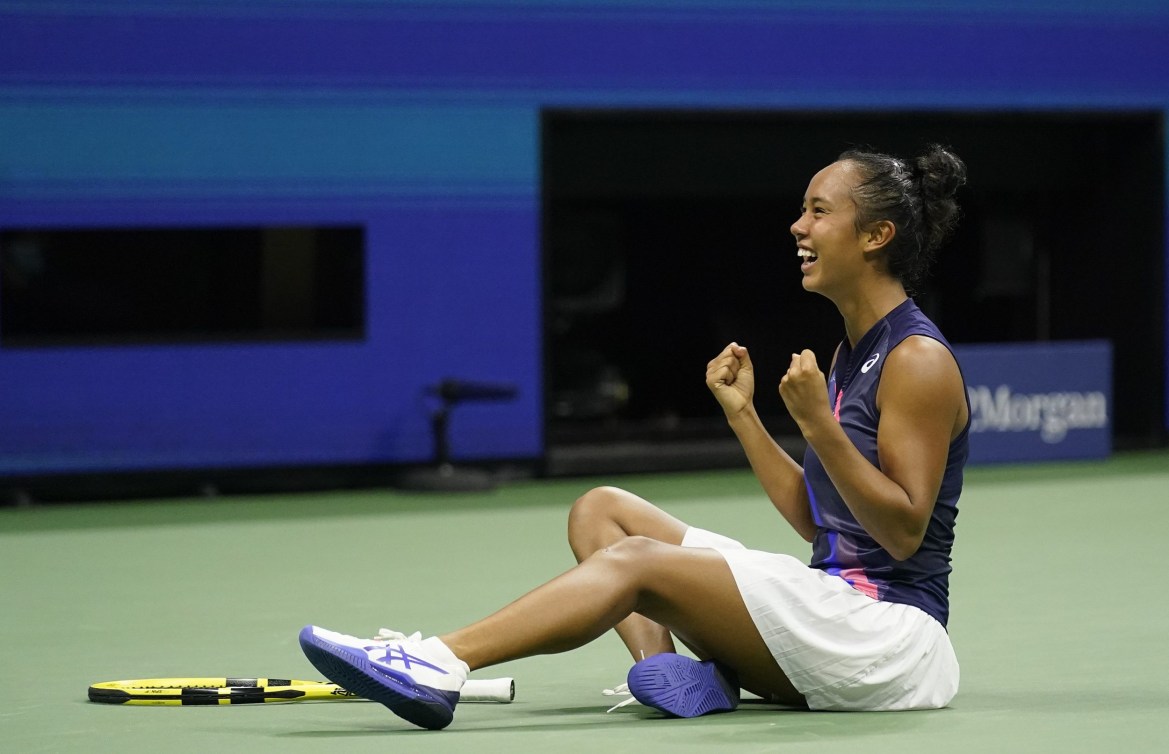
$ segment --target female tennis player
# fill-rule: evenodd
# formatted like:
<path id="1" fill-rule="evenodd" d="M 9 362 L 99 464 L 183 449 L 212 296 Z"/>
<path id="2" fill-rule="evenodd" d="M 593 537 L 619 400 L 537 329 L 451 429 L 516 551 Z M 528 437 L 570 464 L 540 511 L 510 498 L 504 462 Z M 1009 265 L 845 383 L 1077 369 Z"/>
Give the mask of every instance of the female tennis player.
<path id="1" fill-rule="evenodd" d="M 737 707 L 741 688 L 774 702 L 820 710 L 906 710 L 944 707 L 958 690 L 959 667 L 946 630 L 951 547 L 967 449 L 969 411 L 963 378 L 948 343 L 908 295 L 957 219 L 956 190 L 965 182 L 965 166 L 957 156 L 936 145 L 911 162 L 875 152 L 848 151 L 811 178 L 798 219 L 791 227 L 806 289 L 828 297 L 840 311 L 845 333 L 825 377 L 811 351 L 794 354 L 777 392 L 808 443 L 802 467 L 774 443 L 754 409 L 755 376 L 748 348 L 732 342 L 707 365 L 706 380 L 774 507 L 812 547 L 810 566 L 788 555 L 750 550 L 732 539 L 687 525 L 635 495 L 609 486 L 592 490 L 575 502 L 569 517 L 569 541 L 580 564 L 477 623 L 436 637 L 362 639 L 307 625 L 299 634 L 303 651 L 320 672 L 342 687 L 379 702 L 413 724 L 436 730 L 449 724 L 468 672 L 521 657 L 575 649 L 615 627 L 634 659 L 627 683 L 637 701 L 684 718 Z M 675 638 L 701 659 L 675 654 Z"/>

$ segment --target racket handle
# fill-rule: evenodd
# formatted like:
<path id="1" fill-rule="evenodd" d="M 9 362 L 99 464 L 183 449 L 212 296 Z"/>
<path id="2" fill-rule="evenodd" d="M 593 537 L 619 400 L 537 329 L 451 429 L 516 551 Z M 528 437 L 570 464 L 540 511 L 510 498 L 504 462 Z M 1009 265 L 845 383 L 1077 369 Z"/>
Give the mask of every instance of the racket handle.
<path id="1" fill-rule="evenodd" d="M 515 690 L 514 679 L 509 677 L 490 679 L 468 679 L 464 684 L 460 692 L 460 702 L 485 702 L 510 703 L 514 700 Z"/>

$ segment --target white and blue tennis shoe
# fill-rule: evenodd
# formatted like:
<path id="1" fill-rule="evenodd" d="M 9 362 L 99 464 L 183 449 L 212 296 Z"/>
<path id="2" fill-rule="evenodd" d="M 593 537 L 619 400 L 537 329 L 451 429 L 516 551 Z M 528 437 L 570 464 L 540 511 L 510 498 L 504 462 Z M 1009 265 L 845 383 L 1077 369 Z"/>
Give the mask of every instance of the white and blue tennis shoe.
<path id="1" fill-rule="evenodd" d="M 382 704 L 408 722 L 427 729 L 440 729 L 449 725 L 469 671 L 468 666 L 460 660 L 436 636 L 422 640 L 419 634 L 408 637 L 400 633 L 385 631 L 376 639 L 360 638 L 309 625 L 300 630 L 299 639 L 303 651 L 311 663 L 332 682 L 351 692 Z"/>

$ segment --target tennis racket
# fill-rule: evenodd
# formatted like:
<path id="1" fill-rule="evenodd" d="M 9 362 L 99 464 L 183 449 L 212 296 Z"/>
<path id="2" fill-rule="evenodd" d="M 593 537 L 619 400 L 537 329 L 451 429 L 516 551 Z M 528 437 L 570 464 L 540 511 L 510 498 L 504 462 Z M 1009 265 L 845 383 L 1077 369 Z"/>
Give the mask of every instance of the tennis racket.
<path id="1" fill-rule="evenodd" d="M 313 701 L 367 701 L 335 684 L 321 681 L 261 678 L 196 677 L 172 677 L 100 682 L 88 687 L 88 697 L 91 702 L 122 705 L 177 706 L 219 705 Z M 509 703 L 514 700 L 515 687 L 513 678 L 467 679 L 460 693 L 460 702 L 484 702 Z"/>

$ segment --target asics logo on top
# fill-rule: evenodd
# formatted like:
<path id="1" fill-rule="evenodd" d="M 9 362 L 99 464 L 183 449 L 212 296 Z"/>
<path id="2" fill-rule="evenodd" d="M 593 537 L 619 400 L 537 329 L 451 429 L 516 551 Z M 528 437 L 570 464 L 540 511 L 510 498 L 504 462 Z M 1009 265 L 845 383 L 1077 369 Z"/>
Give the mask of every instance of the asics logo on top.
<path id="1" fill-rule="evenodd" d="M 390 646 L 386 648 L 386 653 L 381 661 L 391 666 L 395 661 L 401 662 L 404 668 L 408 670 L 415 665 L 433 670 L 443 675 L 448 675 L 449 672 L 440 667 L 408 653 L 400 646 Z"/>
<path id="2" fill-rule="evenodd" d="M 866 373 L 876 364 L 880 357 L 880 353 L 876 353 L 871 356 L 869 360 L 864 363 L 861 368 L 861 373 Z"/>

